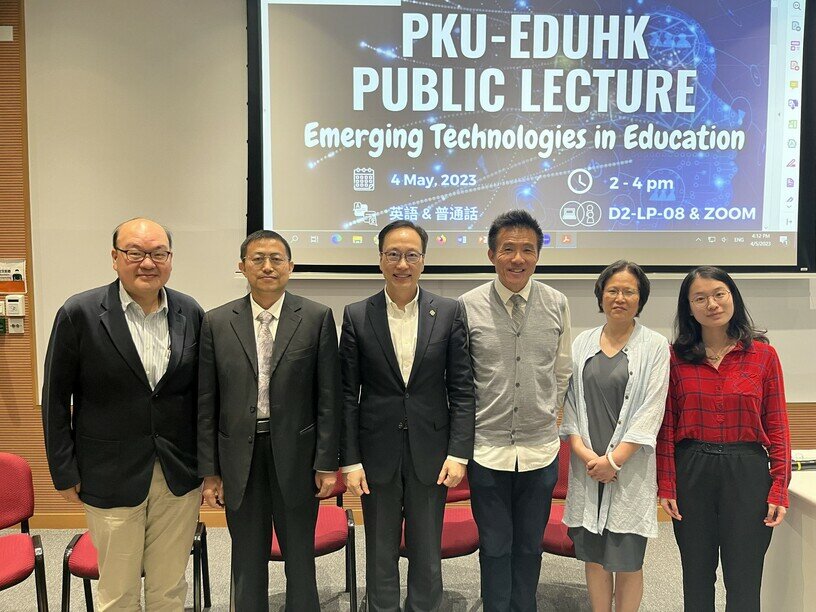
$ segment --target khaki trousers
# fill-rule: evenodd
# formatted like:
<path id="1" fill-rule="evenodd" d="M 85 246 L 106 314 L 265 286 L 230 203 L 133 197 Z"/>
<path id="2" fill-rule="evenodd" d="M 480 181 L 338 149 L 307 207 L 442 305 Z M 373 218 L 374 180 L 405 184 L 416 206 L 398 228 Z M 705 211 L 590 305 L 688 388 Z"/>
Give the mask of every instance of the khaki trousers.
<path id="1" fill-rule="evenodd" d="M 168 488 L 159 462 L 156 461 L 147 498 L 139 506 L 104 509 L 84 504 L 90 534 L 98 553 L 99 580 L 97 594 L 98 610 L 141 611 L 141 579 L 144 572 L 145 609 L 150 612 L 183 612 L 187 589 L 187 584 L 184 576 L 194 536 L 201 499 L 198 488 L 178 498 Z"/>

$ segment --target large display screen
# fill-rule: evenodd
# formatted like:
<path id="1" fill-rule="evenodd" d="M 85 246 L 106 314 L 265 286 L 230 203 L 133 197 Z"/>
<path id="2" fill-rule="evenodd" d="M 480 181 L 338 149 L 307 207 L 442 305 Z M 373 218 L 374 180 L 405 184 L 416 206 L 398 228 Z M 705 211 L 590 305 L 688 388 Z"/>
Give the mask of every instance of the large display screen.
<path id="1" fill-rule="evenodd" d="M 302 2 L 261 0 L 259 7 L 263 226 L 281 232 L 293 245 L 296 263 L 324 267 L 373 264 L 377 231 L 392 220 L 408 219 L 422 225 L 430 235 L 428 264 L 454 267 L 484 265 L 488 226 L 497 215 L 512 208 L 528 209 L 540 222 L 545 236 L 541 262 L 555 267 L 598 266 L 623 257 L 653 266 L 725 265 L 796 266 L 799 228 L 803 92 L 812 87 L 805 74 L 806 0 L 540 1 L 406 1 Z"/>

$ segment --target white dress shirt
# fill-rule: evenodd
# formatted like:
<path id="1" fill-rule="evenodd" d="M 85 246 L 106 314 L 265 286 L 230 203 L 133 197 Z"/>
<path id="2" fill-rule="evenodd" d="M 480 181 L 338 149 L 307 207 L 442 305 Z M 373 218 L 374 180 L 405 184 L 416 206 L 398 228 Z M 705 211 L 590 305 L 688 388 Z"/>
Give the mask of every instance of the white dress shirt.
<path id="1" fill-rule="evenodd" d="M 475 445 L 473 460 L 486 468 L 503 471 L 517 471 L 522 472 L 536 470 L 550 465 L 557 457 L 560 447 L 560 438 L 555 438 L 552 442 L 534 446 L 515 445 L 505 446 Z M 571 346 L 569 330 L 570 324 L 568 310 L 563 323 L 566 331 L 560 336 L 554 368 L 556 372 L 565 371 L 572 372 Z M 509 315 L 512 316 L 513 303 L 510 298 L 515 294 L 496 279 L 495 288 Z M 521 307 L 524 311 L 531 289 L 531 279 L 518 293 L 524 301 Z M 557 397 L 563 398 L 566 391 L 566 384 L 563 389 L 558 388 Z M 569 375 L 565 378 L 568 382 Z"/>
<path id="2" fill-rule="evenodd" d="M 166 290 L 162 287 L 159 293 L 159 305 L 156 311 L 146 315 L 141 306 L 129 295 L 120 281 L 119 286 L 119 297 L 128 328 L 141 361 L 149 384 L 153 390 L 165 373 L 169 362 L 171 348 L 167 315 L 168 311 Z"/>

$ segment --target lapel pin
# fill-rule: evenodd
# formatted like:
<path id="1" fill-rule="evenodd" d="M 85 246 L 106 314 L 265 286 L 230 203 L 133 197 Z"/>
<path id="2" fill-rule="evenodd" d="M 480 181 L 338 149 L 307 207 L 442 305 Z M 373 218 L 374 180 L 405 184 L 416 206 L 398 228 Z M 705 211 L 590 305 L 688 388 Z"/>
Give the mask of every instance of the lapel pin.
<path id="1" fill-rule="evenodd" d="M 434 317 L 436 313 L 434 309 L 431 309 L 429 312 L 430 316 Z"/>

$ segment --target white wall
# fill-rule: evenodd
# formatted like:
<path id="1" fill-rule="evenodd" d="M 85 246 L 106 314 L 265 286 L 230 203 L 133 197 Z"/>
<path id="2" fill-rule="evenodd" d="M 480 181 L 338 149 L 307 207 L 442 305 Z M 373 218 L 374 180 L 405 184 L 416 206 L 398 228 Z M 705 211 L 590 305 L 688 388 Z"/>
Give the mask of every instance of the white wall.
<path id="1" fill-rule="evenodd" d="M 30 165 L 38 357 L 41 365 L 54 312 L 69 295 L 114 279 L 109 257 L 111 229 L 120 221 L 138 215 L 153 217 L 174 229 L 174 268 L 171 286 L 196 296 L 206 309 L 243 294 L 245 285 L 233 276 L 245 227 L 246 173 L 246 53 L 245 2 L 241 0 L 75 0 L 27 0 L 25 4 Z M 783 360 L 789 402 L 816 402 L 816 310 L 811 309 L 808 279 L 742 279 L 738 282 L 757 323 L 766 327 Z M 292 280 L 292 290 L 331 305 L 339 322 L 343 305 L 380 290 L 382 280 Z M 600 323 L 589 279 L 555 279 L 548 282 L 569 296 L 576 332 Z M 669 336 L 679 279 L 656 279 L 642 322 Z M 423 287 L 454 297 L 484 280 L 425 280 Z"/>

